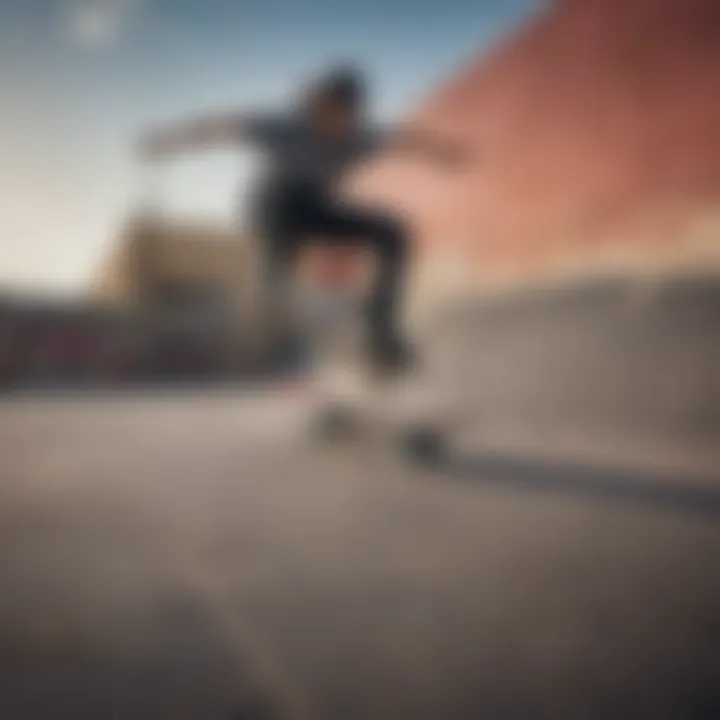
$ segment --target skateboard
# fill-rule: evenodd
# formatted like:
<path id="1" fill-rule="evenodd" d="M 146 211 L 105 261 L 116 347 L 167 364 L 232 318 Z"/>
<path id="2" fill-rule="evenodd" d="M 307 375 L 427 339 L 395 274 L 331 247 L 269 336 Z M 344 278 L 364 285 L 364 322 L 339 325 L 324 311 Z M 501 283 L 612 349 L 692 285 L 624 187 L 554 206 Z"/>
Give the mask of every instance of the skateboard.
<path id="1" fill-rule="evenodd" d="M 379 375 L 372 368 L 367 358 L 364 315 L 366 292 L 346 270 L 355 268 L 353 258 L 346 255 L 339 274 L 337 264 L 333 265 L 334 274 L 328 283 L 327 272 L 321 282 L 312 283 L 296 296 L 295 310 L 312 347 L 311 396 L 309 428 L 315 440 L 341 446 L 363 442 L 384 442 L 411 461 L 429 465 L 441 463 L 450 453 L 449 434 L 463 416 L 457 404 L 430 392 L 433 388 L 433 378 L 425 362 L 405 372 Z M 338 263 L 337 254 L 331 262 Z"/>
<path id="2" fill-rule="evenodd" d="M 360 441 L 370 441 L 385 440 L 404 457 L 413 462 L 428 466 L 436 466 L 446 460 L 450 451 L 448 439 L 443 426 L 439 423 L 429 423 L 411 422 L 394 426 L 383 424 L 373 424 L 366 416 L 350 405 L 339 403 L 329 403 L 318 408 L 313 420 L 312 431 L 316 439 L 325 443 L 332 443 L 337 446 Z"/>
<path id="3" fill-rule="evenodd" d="M 384 443 L 412 462 L 428 465 L 437 465 L 443 462 L 451 452 L 450 436 L 452 432 L 466 417 L 459 404 L 433 390 L 432 376 L 422 367 L 413 368 L 407 372 L 379 375 L 372 370 L 357 342 L 335 336 L 334 341 L 317 356 L 310 388 L 312 397 L 310 430 L 316 439 L 339 446 L 361 443 Z"/>

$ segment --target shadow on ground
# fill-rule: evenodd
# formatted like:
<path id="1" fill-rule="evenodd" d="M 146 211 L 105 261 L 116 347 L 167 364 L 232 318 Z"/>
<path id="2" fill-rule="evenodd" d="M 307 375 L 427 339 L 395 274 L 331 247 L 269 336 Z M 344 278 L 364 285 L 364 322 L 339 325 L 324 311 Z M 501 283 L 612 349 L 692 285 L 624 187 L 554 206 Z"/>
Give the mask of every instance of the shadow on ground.
<path id="1" fill-rule="evenodd" d="M 604 466 L 547 460 L 489 451 L 483 453 L 459 455 L 450 459 L 444 467 L 445 472 L 451 479 L 499 487 L 509 491 L 559 494 L 580 499 L 615 503 L 653 510 L 694 515 L 720 522 L 720 490 L 710 486 L 717 483 L 718 478 L 696 477 L 689 474 L 650 472 L 639 469 L 608 468 Z"/>

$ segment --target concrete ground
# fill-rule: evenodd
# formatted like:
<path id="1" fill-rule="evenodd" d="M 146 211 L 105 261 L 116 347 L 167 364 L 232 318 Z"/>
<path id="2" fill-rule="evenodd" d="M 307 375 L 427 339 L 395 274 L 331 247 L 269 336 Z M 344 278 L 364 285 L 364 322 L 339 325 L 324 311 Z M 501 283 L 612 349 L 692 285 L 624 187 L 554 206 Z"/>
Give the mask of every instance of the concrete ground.
<path id="1" fill-rule="evenodd" d="M 260 718 L 422 719 L 705 719 L 720 717 L 720 466 L 714 448 L 623 445 L 589 447 L 549 437 L 517 447 L 476 431 L 443 470 L 414 469 L 379 444 L 320 450 L 307 441 L 298 407 L 253 393 L 177 394 L 6 399 L 0 407 L 0 713 L 3 720 L 55 719 L 212 720 Z"/>

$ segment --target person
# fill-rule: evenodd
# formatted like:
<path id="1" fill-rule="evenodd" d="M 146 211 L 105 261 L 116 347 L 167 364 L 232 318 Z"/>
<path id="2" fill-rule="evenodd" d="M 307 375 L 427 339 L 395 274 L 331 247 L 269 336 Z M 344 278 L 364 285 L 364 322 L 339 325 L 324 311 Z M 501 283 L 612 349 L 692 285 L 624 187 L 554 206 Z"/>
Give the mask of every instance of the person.
<path id="1" fill-rule="evenodd" d="M 376 127 L 366 120 L 367 85 L 362 73 L 349 65 L 331 69 L 308 87 L 297 106 L 284 113 L 228 113 L 205 117 L 176 126 L 151 130 L 141 136 L 140 149 L 144 157 L 158 159 L 194 148 L 244 140 L 266 152 L 268 163 L 252 207 L 254 233 L 260 240 L 264 258 L 263 284 L 272 299 L 286 292 L 298 253 L 307 242 L 363 247 L 374 253 L 378 269 L 370 292 L 367 315 L 370 359 L 374 365 L 391 370 L 403 369 L 416 358 L 399 327 L 403 286 L 410 254 L 410 237 L 403 221 L 392 213 L 351 203 L 340 194 L 340 181 L 357 162 L 385 148 L 415 152 L 449 165 L 461 162 L 466 156 L 455 143 L 404 126 Z"/>

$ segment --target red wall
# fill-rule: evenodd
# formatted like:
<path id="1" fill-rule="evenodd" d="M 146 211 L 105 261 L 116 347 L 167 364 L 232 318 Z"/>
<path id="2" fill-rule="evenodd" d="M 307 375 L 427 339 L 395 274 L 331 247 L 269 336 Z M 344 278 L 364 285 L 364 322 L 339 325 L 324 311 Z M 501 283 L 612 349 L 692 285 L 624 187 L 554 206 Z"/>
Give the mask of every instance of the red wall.
<path id="1" fill-rule="evenodd" d="M 675 242 L 659 218 L 657 233 L 633 234 L 630 222 L 638 216 L 651 217 L 669 202 L 695 207 L 715 202 L 720 194 L 720 3 L 715 0 L 561 0 L 491 52 L 478 58 L 430 96 L 414 115 L 418 123 L 462 139 L 483 157 L 482 166 L 463 175 L 450 175 L 414 162 L 389 157 L 377 161 L 357 177 L 356 188 L 363 196 L 392 202 L 412 213 L 420 245 L 428 257 L 463 242 L 473 268 L 491 272 L 523 273 L 575 255 L 590 256 L 612 245 L 628 246 L 642 242 L 649 253 Z"/>

